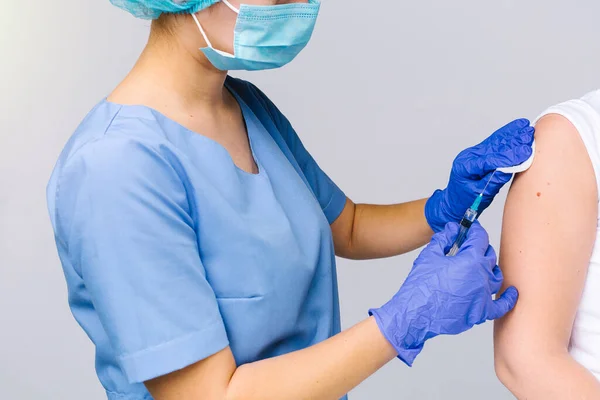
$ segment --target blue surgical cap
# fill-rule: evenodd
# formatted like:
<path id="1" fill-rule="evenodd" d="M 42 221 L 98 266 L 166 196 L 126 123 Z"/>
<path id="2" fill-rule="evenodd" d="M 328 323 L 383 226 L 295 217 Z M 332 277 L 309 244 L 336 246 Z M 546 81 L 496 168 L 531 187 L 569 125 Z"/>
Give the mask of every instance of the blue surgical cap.
<path id="1" fill-rule="evenodd" d="M 191 14 L 206 8 L 220 1 L 221 0 L 110 0 L 112 4 L 127 11 L 137 18 L 148 19 L 157 19 L 163 13 Z"/>

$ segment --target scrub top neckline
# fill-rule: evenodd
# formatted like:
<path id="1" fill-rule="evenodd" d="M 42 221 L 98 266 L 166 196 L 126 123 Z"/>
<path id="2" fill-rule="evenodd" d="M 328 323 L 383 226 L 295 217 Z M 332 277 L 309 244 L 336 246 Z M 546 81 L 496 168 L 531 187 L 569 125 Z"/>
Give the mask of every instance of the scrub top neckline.
<path id="1" fill-rule="evenodd" d="M 243 118 L 250 149 L 252 157 L 258 169 L 258 173 L 249 172 L 239 167 L 233 160 L 230 153 L 222 144 L 207 136 L 189 129 L 178 122 L 168 117 L 159 111 L 151 107 L 140 104 L 122 104 L 110 101 L 105 97 L 102 101 L 107 104 L 123 108 L 141 108 L 147 110 L 181 130 L 195 137 L 199 137 L 220 148 L 227 156 L 237 172 L 244 176 L 253 177 L 264 177 L 264 169 L 255 151 L 256 147 L 256 140 L 254 137 L 256 129 L 250 129 L 253 123 L 250 117 L 251 110 L 240 96 L 232 89 L 226 80 L 224 86 L 233 97 L 240 108 Z"/>

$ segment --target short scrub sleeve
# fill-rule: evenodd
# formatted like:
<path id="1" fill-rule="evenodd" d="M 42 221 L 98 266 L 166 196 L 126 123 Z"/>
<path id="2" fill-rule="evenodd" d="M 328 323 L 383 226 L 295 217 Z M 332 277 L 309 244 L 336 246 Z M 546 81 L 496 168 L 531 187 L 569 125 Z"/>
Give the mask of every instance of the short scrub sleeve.
<path id="1" fill-rule="evenodd" d="M 347 199 L 344 193 L 319 166 L 315 160 L 304 146 L 288 119 L 283 114 L 270 100 L 266 95 L 255 86 L 248 82 L 245 82 L 257 100 L 261 103 L 274 123 L 278 131 L 300 167 L 312 191 L 315 195 L 329 223 L 333 223 L 339 216 L 344 209 Z"/>
<path id="2" fill-rule="evenodd" d="M 56 198 L 57 212 L 57 238 L 65 243 L 69 260 L 82 280 L 116 357 L 129 382 L 138 383 L 178 370 L 214 354 L 228 346 L 228 339 L 213 290 L 208 282 L 199 254 L 197 237 L 181 168 L 175 159 L 158 146 L 154 148 L 130 138 L 106 136 L 82 147 L 65 163 L 59 180 Z"/>

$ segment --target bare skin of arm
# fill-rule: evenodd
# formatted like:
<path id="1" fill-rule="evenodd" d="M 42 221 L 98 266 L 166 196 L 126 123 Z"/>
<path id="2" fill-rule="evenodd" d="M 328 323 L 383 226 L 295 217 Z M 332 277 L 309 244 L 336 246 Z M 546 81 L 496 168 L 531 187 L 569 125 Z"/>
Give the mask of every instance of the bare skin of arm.
<path id="1" fill-rule="evenodd" d="M 423 246 L 430 241 L 433 233 L 426 220 L 424 210 L 426 199 L 394 205 L 381 205 L 355 204 L 348 199 L 344 210 L 335 222 L 331 225 L 335 244 L 336 254 L 341 257 L 360 260 L 382 258 L 403 254 Z"/>
<path id="2" fill-rule="evenodd" d="M 495 363 L 498 377 L 517 398 L 530 400 L 567 399 L 600 399 L 600 384 L 592 374 L 573 359 L 567 351 L 572 327 L 581 296 L 596 235 L 597 213 L 597 187 L 593 168 L 580 135 L 568 120 L 558 115 L 547 115 L 536 125 L 536 159 L 531 169 L 515 178 L 506 203 L 502 235 L 500 261 L 505 277 L 504 286 L 515 285 L 521 295 L 514 310 L 495 324 Z"/>
<path id="3" fill-rule="evenodd" d="M 337 400 L 396 356 L 395 351 L 380 332 L 375 321 L 372 317 L 323 342 L 308 348 L 277 357 L 247 364 L 237 367 L 231 350 L 228 348 L 191 366 L 144 383 L 155 400 L 298 400 L 302 399 L 321 400 Z"/>

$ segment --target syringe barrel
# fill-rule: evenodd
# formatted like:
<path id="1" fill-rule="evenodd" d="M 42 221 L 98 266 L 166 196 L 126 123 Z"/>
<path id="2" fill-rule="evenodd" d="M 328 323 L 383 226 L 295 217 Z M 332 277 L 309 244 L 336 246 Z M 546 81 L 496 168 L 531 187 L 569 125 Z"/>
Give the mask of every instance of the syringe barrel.
<path id="1" fill-rule="evenodd" d="M 470 222 L 469 226 L 476 220 L 478 213 L 477 211 L 471 208 L 469 208 L 464 215 L 462 220 L 461 221 L 461 225 L 463 225 L 463 222 L 469 221 Z"/>
<path id="2" fill-rule="evenodd" d="M 470 222 L 468 227 L 465 226 L 461 223 L 458 235 L 452 247 L 448 253 L 447 256 L 455 256 L 466 239 L 469 228 L 471 224 Z"/>
<path id="3" fill-rule="evenodd" d="M 468 231 L 477 217 L 477 211 L 469 208 L 463 217 L 461 221 L 458 235 L 452 247 L 446 256 L 455 256 L 466 239 Z"/>

